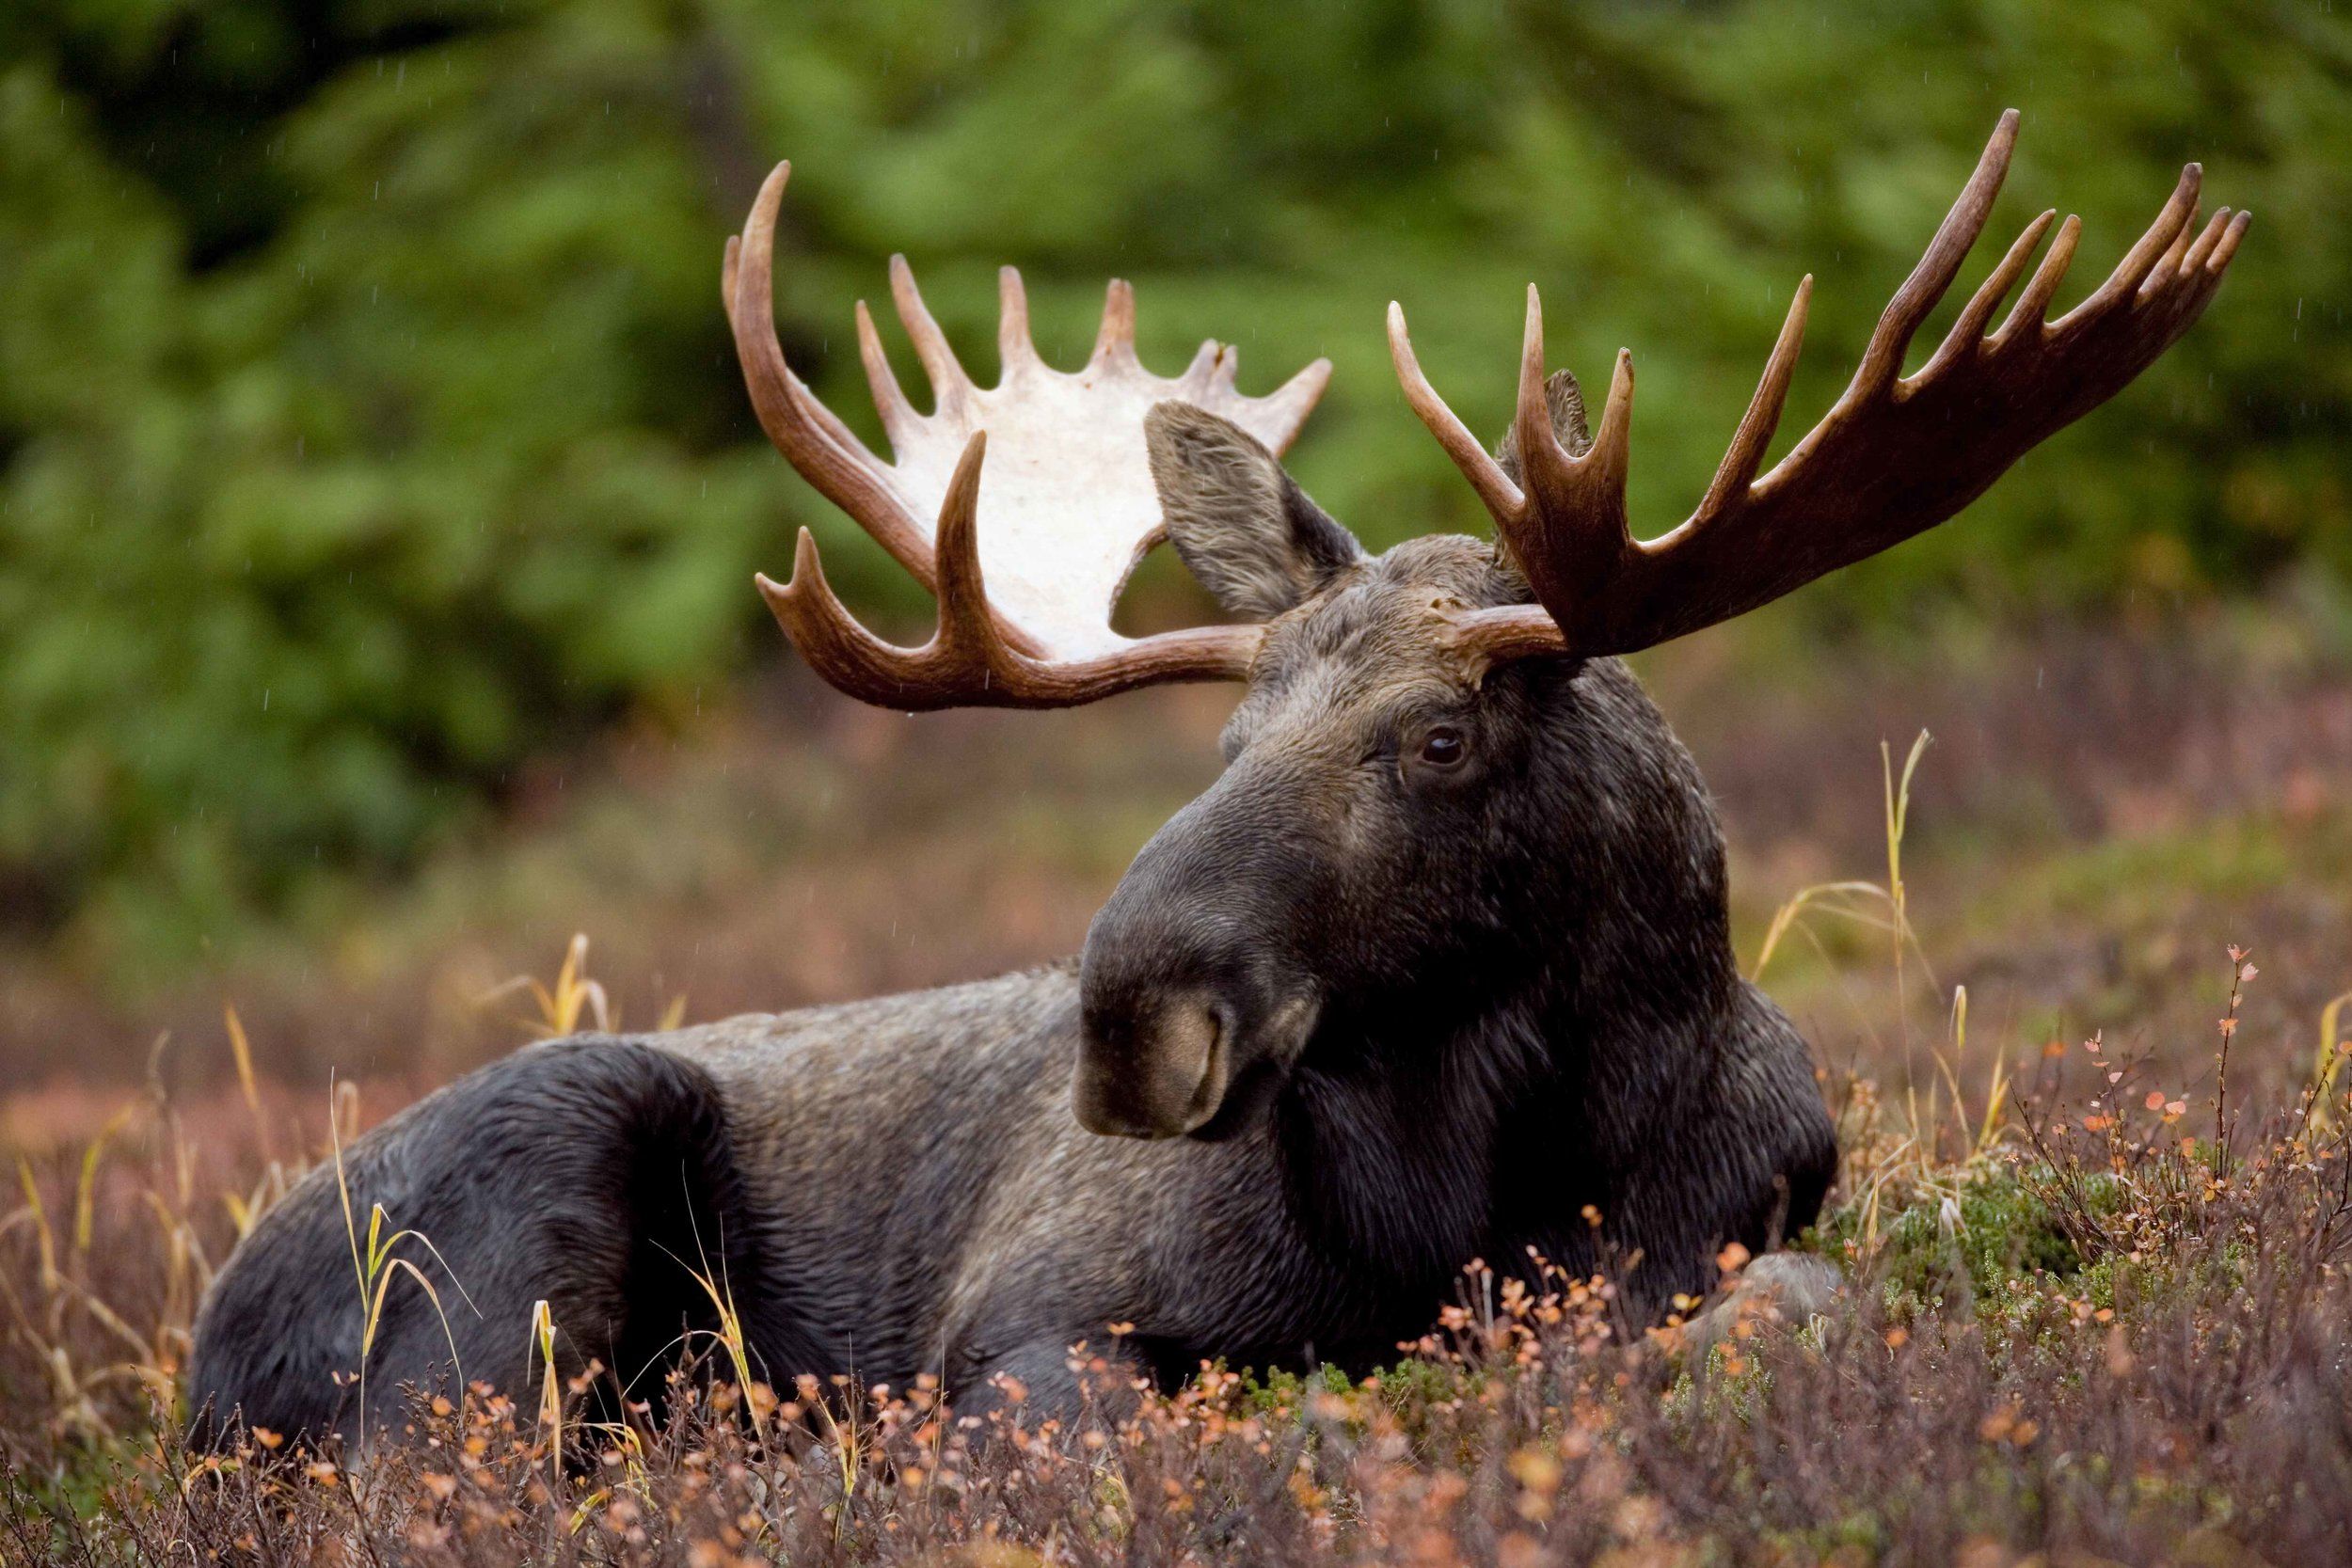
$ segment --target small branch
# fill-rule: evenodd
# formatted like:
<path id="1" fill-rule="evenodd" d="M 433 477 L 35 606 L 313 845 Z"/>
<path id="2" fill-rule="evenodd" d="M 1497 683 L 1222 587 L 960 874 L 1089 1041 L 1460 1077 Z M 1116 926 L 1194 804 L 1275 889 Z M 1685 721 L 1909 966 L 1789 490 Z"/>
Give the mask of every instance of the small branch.
<path id="1" fill-rule="evenodd" d="M 2232 977 L 2226 1013 L 2218 1022 L 2220 1044 L 2218 1049 L 2215 1110 L 2215 1147 L 2212 1168 L 2217 1180 L 2227 1177 L 2230 1130 L 2227 1114 L 2227 1072 L 2231 1044 L 2237 1030 L 2244 986 L 2260 973 L 2249 960 L 2251 951 L 2233 944 L 2227 949 L 2232 961 Z"/>

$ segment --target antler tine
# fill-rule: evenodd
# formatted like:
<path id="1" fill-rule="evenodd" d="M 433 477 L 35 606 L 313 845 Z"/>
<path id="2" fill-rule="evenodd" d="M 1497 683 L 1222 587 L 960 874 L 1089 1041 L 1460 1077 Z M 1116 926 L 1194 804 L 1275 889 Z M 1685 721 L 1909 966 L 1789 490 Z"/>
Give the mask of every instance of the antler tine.
<path id="1" fill-rule="evenodd" d="M 1107 284 L 1104 304 L 1097 339 L 1089 361 L 1092 367 L 1135 362 L 1136 303 L 1132 287 L 1124 278 L 1114 278 Z"/>
<path id="2" fill-rule="evenodd" d="M 1634 380 L 1630 350 L 1621 347 L 1614 362 L 1612 378 L 1590 448 L 1579 463 L 1590 466 L 1596 486 L 1606 483 L 1619 515 L 1623 514 L 1623 497 L 1629 469 L 1629 436 Z"/>
<path id="3" fill-rule="evenodd" d="M 794 414 L 814 427 L 823 439 L 832 443 L 838 459 L 869 467 L 878 466 L 878 460 L 847 425 L 816 397 L 782 357 L 780 344 L 776 348 L 773 365 L 763 369 L 781 368 L 781 384 Z M 729 236 L 723 258 L 723 284 L 725 290 L 725 306 L 731 327 L 735 326 L 738 279 L 740 275 L 741 236 Z M 762 268 L 768 293 L 769 329 L 765 336 L 773 342 L 772 271 Z M 772 222 L 769 258 L 772 261 Z M 788 174 L 789 164 L 781 165 L 781 172 Z"/>
<path id="4" fill-rule="evenodd" d="M 778 164 L 762 185 L 740 236 L 729 245 L 722 277 L 728 287 L 727 312 L 754 410 L 770 439 L 813 486 L 859 523 L 928 586 L 932 579 L 930 546 L 919 527 L 882 477 L 882 464 L 801 383 L 787 362 L 774 328 L 772 259 L 774 230 L 791 165 Z"/>
<path id="5" fill-rule="evenodd" d="M 1017 268 L 1008 264 L 999 269 L 1000 313 L 998 334 L 1000 356 L 1000 385 L 1009 384 L 1041 363 L 1033 341 L 1028 303 L 1023 279 Z"/>
<path id="6" fill-rule="evenodd" d="M 1533 281 L 1527 287 L 1518 379 L 1516 390 L 1513 423 L 1521 469 L 1521 488 L 1531 499 L 1547 489 L 1556 490 L 1567 483 L 1574 458 L 1560 443 L 1554 433 L 1546 385 L 1545 342 L 1539 291 Z M 1536 508 L 1530 504 L 1512 516 L 1515 523 Z"/>
<path id="7" fill-rule="evenodd" d="M 2208 277 L 2218 278 L 2235 253 L 2250 222 L 2251 213 L 2241 210 L 2234 216 L 2205 263 L 2204 270 Z"/>
<path id="8" fill-rule="evenodd" d="M 1977 352 L 1982 342 L 1985 325 L 2024 272 L 2041 240 L 2055 218 L 2055 210 L 2046 210 L 2030 222 L 1960 313 L 1942 343 L 1920 371 L 1905 380 L 1907 386 L 1926 383 L 1961 354 Z"/>
<path id="9" fill-rule="evenodd" d="M 1208 388 L 1214 392 L 1237 395 L 1238 346 L 1233 344 L 1221 344 L 1209 371 Z"/>
<path id="10" fill-rule="evenodd" d="M 2054 325 L 2042 317 L 2075 249 L 2080 223 L 2068 217 L 2002 326 L 1988 339 L 1982 330 L 2023 275 L 2056 217 L 2046 211 L 2026 227 L 1972 296 L 1926 366 L 1907 379 L 1899 372 L 1914 334 L 1953 280 L 1984 225 L 2012 152 L 2018 117 L 2006 112 L 1961 195 L 1880 320 L 1851 382 L 1828 413 L 1768 474 L 1756 475 L 1784 400 L 1802 339 L 1811 280 L 1799 289 L 1757 389 L 1700 506 L 1682 526 L 1643 546 L 1625 541 L 1623 498 L 1631 384 L 1624 355 L 1591 452 L 1573 460 L 1555 444 L 1541 411 L 1540 319 L 1532 293 L 1514 435 L 1526 476 L 1526 497 L 1508 487 L 1419 372 L 1397 309 L 1391 307 L 1391 343 L 1408 399 L 1492 510 L 1542 605 L 1471 611 L 1445 634 L 1453 644 L 1491 663 L 1559 648 L 1582 655 L 1631 652 L 1743 612 L 1925 531 L 1961 511 L 2031 447 L 2112 396 L 2180 337 L 2209 301 L 2246 228 L 2243 213 L 2194 226 L 2200 170 L 2191 164 L 2157 218 L 2092 296 Z M 1537 616 L 1551 621 L 1558 637 L 1547 639 Z"/>
<path id="11" fill-rule="evenodd" d="M 2190 277 L 2203 269 L 2226 232 L 2232 229 L 2234 221 L 2232 210 L 2226 206 L 2217 209 L 2204 230 L 2178 263 L 2176 277 Z"/>
<path id="12" fill-rule="evenodd" d="M 1178 377 L 1179 393 L 1188 399 L 1197 399 L 1208 391 L 1216 380 L 1224 348 L 1215 338 L 1202 341 L 1185 370 Z"/>
<path id="13" fill-rule="evenodd" d="M 1497 527 L 1544 605 L 1566 608 L 1583 589 L 1585 604 L 1597 602 L 1589 589 L 1613 576 L 1632 547 L 1624 506 L 1632 384 L 1629 354 L 1620 351 L 1599 426 L 1582 455 L 1571 455 L 1554 435 L 1546 382 L 1543 325 L 1539 291 L 1529 284 L 1514 428 L 1521 467 L 1524 505 L 1494 515 Z"/>
<path id="14" fill-rule="evenodd" d="M 2038 338 L 2046 325 L 2046 310 L 2072 261 L 2079 241 L 2081 227 L 2079 216 L 2071 214 L 2062 222 L 2047 254 L 2000 327 L 1988 340 L 1993 350 L 1998 353 L 2022 333 L 2028 339 Z"/>
<path id="15" fill-rule="evenodd" d="M 1279 455 L 1288 449 L 1327 387 L 1333 369 L 1330 359 L 1318 357 L 1261 401 L 1277 437 L 1266 442 L 1270 451 Z M 1226 357 L 1230 381 L 1230 366 L 1236 353 L 1229 350 Z"/>
<path id="16" fill-rule="evenodd" d="M 1417 361 L 1401 305 L 1391 300 L 1388 309 L 1387 328 L 1393 367 L 1409 405 L 1492 514 L 1498 517 L 1518 512 L 1525 500 L 1519 488 L 1434 389 Z"/>
<path id="17" fill-rule="evenodd" d="M 834 455 L 872 461 L 872 454 L 836 417 L 814 397 L 782 356 L 779 344 L 771 361 L 760 367 L 762 374 L 777 375 L 784 398 L 794 415 L 808 421 L 840 451 Z M 723 249 L 723 305 L 732 330 L 738 319 L 737 294 L 741 270 L 742 235 L 729 235 Z M 771 331 L 766 335 L 772 340 L 772 280 L 770 277 Z M 788 162 L 771 174 L 771 180 L 788 174 Z"/>
<path id="18" fill-rule="evenodd" d="M 891 288 L 897 311 L 930 382 L 934 397 L 934 415 L 955 416 L 962 410 L 975 388 L 923 299 L 909 264 L 902 254 L 893 254 L 889 263 Z"/>
<path id="19" fill-rule="evenodd" d="M 1759 383 L 1697 511 L 1686 528 L 1702 526 L 1722 514 L 1734 498 L 1744 496 L 1755 478 L 1779 421 L 1801 352 L 1814 278 L 1809 273 L 1801 279 Z M 1664 540 L 1647 547 L 1661 547 Z"/>
<path id="20" fill-rule="evenodd" d="M 930 646 L 943 665 L 951 670 L 977 670 L 984 688 L 1001 667 L 1010 667 L 1022 657 L 998 636 L 990 609 L 977 547 L 977 515 L 980 476 L 987 442 L 986 430 L 973 432 L 952 474 L 938 519 L 934 541 L 939 563 L 938 627 Z"/>
<path id="21" fill-rule="evenodd" d="M 2180 267 L 2192 242 L 2200 237 L 2199 218 L 2201 211 L 2201 204 L 2193 204 L 2186 218 L 2162 254 L 2134 293 L 2137 297 L 2143 299 L 2152 297 L 2177 278 Z"/>
<path id="22" fill-rule="evenodd" d="M 755 583 L 775 620 L 805 661 L 828 683 L 858 699 L 881 705 L 897 705 L 905 690 L 905 653 L 870 634 L 844 606 L 828 584 L 813 533 L 803 526 L 798 533 L 791 580 L 780 585 L 762 574 L 755 574 Z"/>
<path id="23" fill-rule="evenodd" d="M 2005 110 L 1973 173 L 1909 277 L 1893 297 L 1874 330 L 1852 385 L 1852 391 L 1870 396 L 1896 381 L 1912 338 L 1947 289 L 1982 230 L 2006 175 L 2018 131 L 2019 114 L 2014 108 Z"/>
<path id="24" fill-rule="evenodd" d="M 2111 306 L 2135 293 L 2171 245 L 2176 235 L 2194 218 L 2201 183 L 2201 166 L 2193 163 L 2185 166 L 2175 189 L 2148 230 L 2119 262 L 2113 273 L 2092 294 L 2050 327 L 2053 332 L 2063 333 L 2107 309 Z"/>
<path id="25" fill-rule="evenodd" d="M 875 406 L 895 451 L 904 451 L 920 424 L 920 418 L 905 395 L 896 376 L 866 301 L 855 301 L 854 315 L 860 355 Z"/>

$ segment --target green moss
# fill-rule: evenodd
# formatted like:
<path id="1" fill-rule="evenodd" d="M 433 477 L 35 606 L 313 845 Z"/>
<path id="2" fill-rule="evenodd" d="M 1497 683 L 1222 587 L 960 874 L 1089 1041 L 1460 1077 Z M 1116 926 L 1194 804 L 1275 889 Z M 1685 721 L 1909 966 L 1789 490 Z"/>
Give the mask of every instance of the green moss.
<path id="1" fill-rule="evenodd" d="M 1867 1269 L 1881 1284 L 1890 1308 L 1907 1316 L 1928 1307 L 1998 1310 L 1996 1304 L 2011 1292 L 2011 1282 L 2033 1277 L 2074 1279 L 2086 1262 L 2042 1196 L 2031 1166 L 1984 1165 L 1969 1175 L 1953 1195 L 1924 1199 L 1879 1218 L 1877 1243 Z M 1860 1201 L 1848 1201 L 1832 1210 L 1799 1244 L 1839 1259 L 1851 1259 L 1863 1244 L 1867 1212 Z M 2094 1201 L 2112 1202 L 2116 1196 L 2096 1185 Z"/>

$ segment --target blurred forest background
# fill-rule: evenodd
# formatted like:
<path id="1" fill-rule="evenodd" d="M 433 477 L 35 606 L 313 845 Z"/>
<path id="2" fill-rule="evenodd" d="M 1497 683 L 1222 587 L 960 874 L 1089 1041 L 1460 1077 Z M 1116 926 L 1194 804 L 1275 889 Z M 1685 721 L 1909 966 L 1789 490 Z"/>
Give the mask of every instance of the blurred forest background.
<path id="1" fill-rule="evenodd" d="M 1108 715 L 902 721 L 809 689 L 748 585 L 809 524 L 850 598 L 910 631 L 929 615 L 922 594 L 774 457 L 751 420 L 717 298 L 720 250 L 773 159 L 794 160 L 778 279 L 787 355 L 873 442 L 850 311 L 903 249 L 969 365 L 992 366 L 995 264 L 1024 268 L 1048 359 L 1082 359 L 1108 276 L 1136 281 L 1145 361 L 1171 373 L 1203 335 L 1239 341 L 1247 390 L 1328 354 L 1338 374 L 1291 460 L 1310 490 L 1375 545 L 1485 518 L 1394 388 L 1380 312 L 1403 299 L 1432 376 L 1475 428 L 1499 431 L 1511 391 L 1524 283 L 1545 287 L 1554 359 L 1597 379 L 1620 342 L 1637 354 L 1636 527 L 1661 530 L 1696 498 L 1749 394 L 1797 278 L 1818 274 L 1813 321 L 1781 448 L 1826 406 L 2006 104 L 2026 111 L 2020 152 L 1990 232 L 2004 239 L 2044 205 L 2082 214 L 2086 242 L 2062 305 L 2087 292 L 2156 212 L 2185 160 L 2205 162 L 2208 198 L 2257 214 L 2247 246 L 2206 320 L 2138 385 L 2032 457 L 1961 521 L 1651 668 L 1749 840 L 1811 844 L 1816 797 L 1860 854 L 1878 832 L 1876 737 L 1945 724 L 1953 832 L 2015 845 L 2021 819 L 2090 835 L 2179 816 L 2151 792 L 2236 814 L 2155 857 L 2195 878 L 2340 863 L 2266 827 L 2280 810 L 2329 827 L 2351 650 L 2352 27 L 2330 4 L 2049 6 L 2020 0 L 1575 5 L 1391 0 L 1275 9 L 1232 0 L 32 0 L 0 9 L 0 1065 L 86 1068 L 129 1023 L 197 1017 L 241 975 L 304 976 L 282 1038 L 409 1029 L 405 990 L 467 940 L 491 980 L 517 944 L 611 931 L 646 1014 L 691 988 L 694 1011 L 937 977 L 1066 948 L 1136 843 L 1210 768 L 1216 694 L 1171 693 Z M 1201 613 L 1177 573 L 1155 570 L 1135 616 Z M 1756 899 L 1837 856 L 1751 857 Z M 1021 903 L 1004 866 L 1040 866 L 1052 894 Z M 2063 911 L 2062 888 L 2000 901 Z"/>

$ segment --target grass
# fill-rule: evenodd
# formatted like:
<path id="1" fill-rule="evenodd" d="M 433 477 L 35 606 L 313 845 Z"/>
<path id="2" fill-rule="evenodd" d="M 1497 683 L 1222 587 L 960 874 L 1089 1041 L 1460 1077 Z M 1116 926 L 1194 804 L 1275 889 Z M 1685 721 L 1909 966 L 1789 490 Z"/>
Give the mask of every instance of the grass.
<path id="1" fill-rule="evenodd" d="M 929 1384 L 894 1391 L 806 1378 L 781 1393 L 754 1383 L 727 1282 L 706 1275 L 721 1329 L 691 1347 L 658 1424 L 645 1402 L 605 1422 L 584 1408 L 596 1367 L 559 1382 L 551 1315 L 533 1313 L 539 1386 L 413 1405 L 410 1447 L 367 1457 L 294 1450 L 267 1433 L 221 1456 L 178 1444 L 177 1378 L 196 1295 L 224 1249 L 289 1178 L 283 1123 L 250 1073 L 201 1106 L 153 1094 L 122 1110 L 87 1144 L 21 1163 L 24 1202 L 0 1225 L 9 1336 L 0 1357 L 0 1553 L 19 1561 L 784 1562 L 2020 1563 L 2036 1551 L 2135 1562 L 2341 1560 L 2352 1538 L 2352 1308 L 2343 1270 L 2352 1245 L 2352 1112 L 2334 1044 L 2294 1100 L 2261 1121 L 2232 1094 L 2225 1051 L 2258 972 L 2233 950 L 2221 1026 L 2208 1035 L 2210 1121 L 2155 1052 L 2124 1054 L 2098 1036 L 2016 1062 L 1968 1037 L 1964 1007 L 1936 1006 L 1934 1093 L 1884 1097 L 1864 1078 L 1833 1083 L 1844 1164 L 1836 1203 L 1800 1244 L 1840 1261 L 1856 1287 L 1831 1315 L 1805 1324 L 1743 1320 L 1699 1377 L 1676 1334 L 1624 1323 L 1606 1278 L 1498 1277 L 1479 1263 L 1395 1366 L 1361 1383 L 1207 1367 L 1184 1388 L 1134 1402 L 1088 1346 L 1072 1354 L 1104 1396 L 1102 1421 L 1069 1433 L 961 1421 Z M 358 1309 L 373 1316 L 417 1238 L 378 1211 L 351 1227 Z M 595 1022 L 584 944 L 575 944 L 528 1032 Z M 326 1159 L 358 1124 L 348 1086 L 326 1116 Z M 1920 991 L 1915 963 L 1896 978 L 1891 943 L 1876 960 L 1884 985 Z M 227 1048 L 241 1062 L 252 1050 L 232 1012 Z M 2344 1021 L 2340 1001 L 2317 1023 L 2331 1042 Z"/>
<path id="2" fill-rule="evenodd" d="M 868 1391 L 805 1379 L 783 1397 L 740 1387 L 723 1352 L 679 1375 L 665 1420 L 596 1425 L 579 1418 L 592 1370 L 521 1405 L 485 1389 L 416 1407 L 411 1446 L 366 1460 L 255 1445 L 225 1456 L 190 1455 L 122 1397 L 112 1436 L 73 1430 L 61 1406 L 11 1419 L 0 1546 L 14 1560 L 509 1562 L 1950 1562 L 2021 1563 L 2031 1551 L 2125 1562 L 2342 1560 L 2352 1487 L 2352 1332 L 2342 1267 L 2352 1241 L 2345 1141 L 2290 1113 L 2217 1177 L 2203 1139 L 2184 1148 L 2167 1111 L 2134 1097 L 2105 1123 L 2106 1072 L 2077 1050 L 2071 1093 L 2036 1089 L 2039 1141 L 2006 1139 L 1985 1159 L 1888 1192 L 1875 1241 L 1850 1198 L 1805 1243 L 1846 1259 L 1858 1287 L 1832 1316 L 1804 1325 L 1744 1322 L 1701 1381 L 1676 1359 L 1672 1333 L 1639 1334 L 1617 1319 L 1607 1280 L 1466 1273 L 1460 1301 L 1392 1368 L 1362 1382 L 1205 1368 L 1188 1386 L 1077 1433 L 967 1426 L 928 1387 Z M 1858 1170 L 1909 1131 L 1872 1122 L 1847 1154 Z M 1078 1368 L 1107 1385 L 1107 1363 L 1080 1345 Z"/>
<path id="3" fill-rule="evenodd" d="M 382 1203 L 371 1205 L 363 1250 L 354 1216 L 339 1132 L 330 1117 L 331 1155 L 353 1264 L 362 1325 L 358 1364 L 351 1375 L 356 1380 L 360 1425 L 367 1422 L 368 1371 L 389 1292 L 404 1274 L 424 1293 L 437 1314 L 451 1354 L 451 1365 L 462 1375 L 462 1366 L 439 1291 L 427 1275 L 409 1259 L 397 1255 L 404 1243 L 414 1242 L 439 1263 L 443 1273 L 456 1279 L 428 1237 L 412 1228 L 389 1229 Z M 541 1332 L 543 1345 L 551 1344 L 551 1328 L 534 1319 L 534 1331 Z M 548 1349 L 549 1374 L 552 1378 L 552 1349 Z M 537 1309 L 544 1319 L 545 1302 Z"/>
<path id="4" fill-rule="evenodd" d="M 2292 1564 L 2352 1560 L 2352 1083 L 2342 879 L 2352 872 L 2352 811 L 2252 770 L 2161 810 L 2125 772 L 2149 725 L 2120 721 L 2080 764 L 2037 753 L 2030 725 L 1972 721 L 1974 692 L 1928 700 L 1936 746 L 1885 753 L 1866 798 L 1847 768 L 1817 784 L 1804 771 L 1839 734 L 1792 723 L 1772 747 L 1708 723 L 1701 692 L 1693 740 L 1735 822 L 1766 822 L 1784 795 L 1845 813 L 1745 841 L 1736 886 L 1774 895 L 1740 911 L 1741 951 L 1823 1050 L 1843 1162 L 1830 1209 L 1798 1243 L 1840 1262 L 1855 1288 L 1820 1321 L 1743 1320 L 1702 1369 L 1662 1330 L 1623 1322 L 1608 1279 L 1468 1272 L 1426 1335 L 1373 1379 L 1203 1368 L 1187 1386 L 1133 1402 L 1095 1346 L 1072 1352 L 1104 1397 L 1100 1425 L 1056 1433 L 967 1427 L 932 1386 L 757 1386 L 728 1279 L 697 1259 L 719 1328 L 693 1340 L 672 1397 L 611 1418 L 588 1399 L 597 1367 L 559 1381 L 551 1315 L 512 1326 L 535 1345 L 535 1386 L 413 1405 L 414 1444 L 366 1458 L 270 1443 L 200 1456 L 175 1440 L 189 1323 L 212 1270 L 308 1161 L 326 1160 L 423 1084 L 338 1081 L 330 1101 L 278 1082 L 300 1010 L 183 1019 L 137 1089 L 52 1088 L 0 1103 L 0 1139 L 20 1191 L 0 1225 L 0 1560 L 21 1562 L 1270 1563 L 1947 1564 Z M 795 993 L 790 943 L 882 956 L 825 983 L 866 990 L 922 980 L 895 928 L 968 930 L 987 851 L 925 835 L 944 787 L 993 800 L 1014 843 L 1041 839 L 1075 793 L 1162 790 L 1144 746 L 1110 749 L 1087 792 L 1032 772 L 1016 749 L 939 756 L 877 723 L 828 742 L 910 788 L 834 844 L 817 808 L 739 868 L 697 847 L 730 838 L 751 754 L 688 781 L 726 802 L 661 883 L 671 918 L 724 927 L 707 899 L 734 877 L 786 912 L 743 921 Z M 731 1006 L 724 977 L 659 958 L 642 920 L 600 922 L 597 974 L 569 927 L 532 927 L 564 960 L 552 983 L 492 981 L 520 965 L 501 949 L 452 987 L 502 1041 L 657 1018 Z M 1061 880 L 1022 884 L 1041 911 L 1020 940 L 1059 944 L 1143 820 L 1068 837 Z M 2078 837 L 2014 834 L 1986 732 L 2014 746 L 2033 789 L 2094 825 Z M 358 1313 L 401 1288 L 402 1215 L 350 1214 Z M 2201 720 L 2235 752 L 2261 753 L 2269 721 L 2233 708 Z M 920 959 L 967 973 L 1036 955 L 955 945 Z M 626 844 L 646 830 L 605 796 L 588 809 Z M 790 791 L 826 778 L 827 763 L 801 754 L 782 767 Z M 2227 942 L 2258 935 L 2260 964 Z"/>

